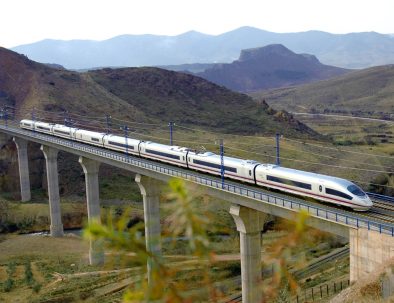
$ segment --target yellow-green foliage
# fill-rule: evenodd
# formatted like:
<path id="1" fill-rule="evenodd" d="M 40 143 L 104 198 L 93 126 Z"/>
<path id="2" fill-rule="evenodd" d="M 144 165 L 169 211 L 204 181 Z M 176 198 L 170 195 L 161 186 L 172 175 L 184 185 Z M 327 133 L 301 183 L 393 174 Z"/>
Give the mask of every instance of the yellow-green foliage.
<path id="1" fill-rule="evenodd" d="M 196 190 L 191 188 L 179 179 L 174 179 L 169 182 L 169 191 L 166 197 L 166 207 L 168 212 L 172 214 L 163 228 L 163 234 L 175 240 L 181 236 L 187 239 L 190 254 L 196 262 L 191 262 L 186 268 L 183 262 L 170 263 L 160 256 L 146 250 L 145 240 L 141 235 L 143 226 L 139 223 L 127 229 L 127 212 L 121 218 L 115 222 L 110 218 L 106 224 L 92 222 L 85 230 L 84 236 L 94 241 L 105 241 L 106 247 L 121 255 L 130 257 L 131 253 L 134 264 L 139 266 L 139 278 L 132 281 L 123 298 L 125 302 L 145 302 L 158 300 L 162 302 L 196 302 L 207 301 L 216 302 L 225 295 L 214 285 L 215 279 L 212 270 L 215 260 L 215 253 L 211 247 L 207 231 L 215 228 L 215 224 L 210 220 L 208 215 L 195 205 L 199 200 L 195 194 Z M 287 270 L 287 266 L 300 244 L 313 244 L 313 240 L 320 234 L 307 229 L 305 222 L 309 216 L 301 211 L 289 228 L 290 232 L 270 246 L 266 264 L 274 265 L 275 272 L 272 279 L 261 284 L 261 290 L 264 295 L 264 300 L 276 298 L 279 289 L 285 286 L 294 291 L 298 286 Z M 148 261 L 152 269 L 150 276 L 153 283 L 148 284 L 146 266 Z"/>

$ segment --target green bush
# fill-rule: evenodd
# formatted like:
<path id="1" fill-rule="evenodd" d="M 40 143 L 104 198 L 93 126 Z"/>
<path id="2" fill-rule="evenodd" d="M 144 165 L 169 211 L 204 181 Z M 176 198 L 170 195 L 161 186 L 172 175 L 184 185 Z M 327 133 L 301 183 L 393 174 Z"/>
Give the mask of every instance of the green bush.
<path id="1" fill-rule="evenodd" d="M 33 291 L 36 293 L 38 293 L 41 289 L 42 285 L 40 283 L 36 282 L 35 282 L 32 287 Z"/>
<path id="2" fill-rule="evenodd" d="M 16 270 L 16 264 L 14 261 L 9 263 L 8 264 L 6 271 L 10 279 L 12 277 Z"/>
<path id="3" fill-rule="evenodd" d="M 14 283 L 13 279 L 9 278 L 5 281 L 3 289 L 5 293 L 6 292 L 10 292 L 12 289 L 14 285 Z"/>
<path id="4" fill-rule="evenodd" d="M 25 265 L 25 280 L 26 284 L 31 285 L 33 285 L 34 281 L 34 279 L 32 271 L 30 262 L 27 262 Z"/>
<path id="5" fill-rule="evenodd" d="M 20 230 L 28 230 L 32 227 L 33 227 L 36 222 L 36 218 L 30 217 L 23 217 L 23 219 L 19 222 L 17 224 L 17 228 Z"/>

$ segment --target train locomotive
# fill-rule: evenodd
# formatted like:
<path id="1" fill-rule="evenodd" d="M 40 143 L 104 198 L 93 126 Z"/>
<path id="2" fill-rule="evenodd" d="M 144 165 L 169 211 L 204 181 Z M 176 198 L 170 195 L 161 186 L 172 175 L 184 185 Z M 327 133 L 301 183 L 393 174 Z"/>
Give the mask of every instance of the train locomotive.
<path id="1" fill-rule="evenodd" d="M 356 211 L 366 211 L 372 207 L 373 203 L 365 192 L 353 183 L 345 179 L 287 168 L 271 164 L 265 164 L 256 161 L 224 156 L 224 177 L 231 179 L 304 197 L 309 197 L 323 202 L 327 202 L 348 207 Z M 215 175 L 221 175 L 221 156 L 208 151 L 200 152 L 185 147 L 173 146 L 119 136 L 111 134 L 102 133 L 56 124 L 24 119 L 20 121 L 20 128 L 36 131 L 109 149 L 151 159 L 186 168 Z"/>

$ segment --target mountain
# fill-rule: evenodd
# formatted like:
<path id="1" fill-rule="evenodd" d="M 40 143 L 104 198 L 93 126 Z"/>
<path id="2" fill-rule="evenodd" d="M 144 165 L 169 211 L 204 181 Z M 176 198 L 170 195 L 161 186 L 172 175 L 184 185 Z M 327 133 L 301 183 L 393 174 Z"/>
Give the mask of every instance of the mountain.
<path id="1" fill-rule="evenodd" d="M 197 74 L 203 78 L 215 83 L 236 91 L 247 92 L 266 89 L 298 85 L 325 79 L 344 74 L 349 70 L 321 64 L 315 56 L 306 54 L 296 54 L 280 44 L 275 44 L 259 48 L 250 49 L 242 51 L 239 59 L 229 64 L 217 64 Z"/>
<path id="2" fill-rule="evenodd" d="M 352 72 L 345 75 L 328 80 L 322 81 L 301 86 L 253 93 L 253 97 L 263 98 L 272 106 L 276 109 L 285 109 L 291 112 L 348 113 L 353 113 L 364 116 L 375 115 L 394 118 L 394 65 L 385 65 Z"/>
<path id="3" fill-rule="evenodd" d="M 183 72 L 192 73 L 196 74 L 204 71 L 207 69 L 214 67 L 217 64 L 213 63 L 205 63 L 207 64 L 201 63 L 196 63 L 194 64 L 187 64 L 171 65 L 157 66 L 157 67 L 169 70 Z"/>
<path id="4" fill-rule="evenodd" d="M 37 119 L 51 120 L 56 119 L 62 121 L 64 111 L 79 115 L 77 123 L 92 124 L 109 114 L 116 118 L 134 122 L 157 123 L 165 125 L 171 120 L 181 124 L 197 126 L 213 129 L 217 131 L 240 133 L 274 133 L 280 129 L 289 135 L 304 136 L 316 136 L 316 133 L 286 113 L 278 113 L 269 108 L 263 101 L 257 102 L 247 95 L 236 93 L 195 76 L 151 67 L 141 68 L 104 69 L 81 73 L 51 67 L 30 60 L 26 57 L 0 47 L 0 107 L 5 104 L 17 107 L 17 117 L 30 117 L 34 106 Z M 93 116 L 99 118 L 89 119 Z"/>
<path id="5" fill-rule="evenodd" d="M 78 40 L 65 41 L 59 40 L 45 40 L 12 48 L 16 52 L 27 55 L 31 59 L 41 62 L 60 64 L 69 69 L 84 69 L 102 66 L 150 66 L 201 63 L 228 63 L 236 59 L 241 50 L 265 46 L 271 44 L 281 44 L 297 53 L 305 53 L 314 54 L 322 63 L 347 68 L 361 68 L 394 63 L 394 40 L 391 36 L 372 32 L 368 32 L 344 34 L 334 34 L 318 31 L 311 31 L 295 33 L 274 33 L 250 27 L 241 27 L 241 28 L 216 36 L 203 34 L 193 31 L 176 36 L 138 35 L 122 35 L 104 41 Z"/>

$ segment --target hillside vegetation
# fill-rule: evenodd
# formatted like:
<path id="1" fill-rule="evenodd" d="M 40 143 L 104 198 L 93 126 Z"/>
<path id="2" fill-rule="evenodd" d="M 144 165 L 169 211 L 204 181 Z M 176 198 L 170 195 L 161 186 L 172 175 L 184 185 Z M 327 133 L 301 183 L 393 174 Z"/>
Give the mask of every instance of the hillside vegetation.
<path id="1" fill-rule="evenodd" d="M 142 122 L 165 123 L 172 121 L 208 127 L 220 131 L 229 131 L 239 133 L 274 133 L 282 129 L 284 133 L 299 136 L 313 136 L 317 134 L 305 126 L 299 123 L 290 116 L 279 116 L 263 102 L 256 102 L 246 95 L 236 93 L 195 76 L 156 68 L 140 68 L 106 69 L 83 73 L 51 68 L 45 65 L 34 62 L 24 56 L 0 47 L 0 105 L 8 104 L 16 107 L 18 117 L 30 117 L 33 108 L 58 113 L 66 110 L 73 113 L 77 113 L 83 117 L 87 115 L 103 117 L 108 114 L 119 119 Z"/>
<path id="2" fill-rule="evenodd" d="M 393 115 L 394 111 L 394 65 L 386 65 L 349 73 L 340 77 L 296 87 L 292 87 L 259 92 L 253 93 L 252 96 L 265 99 L 269 104 L 276 109 L 284 109 L 290 112 L 349 113 L 356 113 L 364 115 L 371 115 L 379 113 Z"/>

